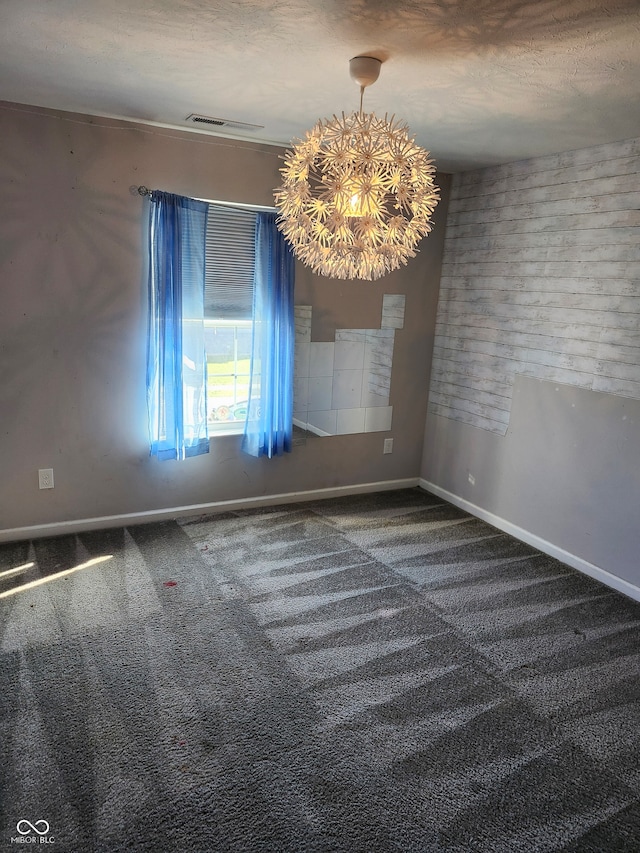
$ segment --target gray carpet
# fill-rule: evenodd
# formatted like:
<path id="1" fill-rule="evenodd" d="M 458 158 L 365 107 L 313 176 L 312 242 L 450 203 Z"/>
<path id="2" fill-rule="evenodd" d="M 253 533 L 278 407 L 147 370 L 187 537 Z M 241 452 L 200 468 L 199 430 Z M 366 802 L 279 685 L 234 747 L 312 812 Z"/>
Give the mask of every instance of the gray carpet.
<path id="1" fill-rule="evenodd" d="M 1 639 L 0 702 L 1 850 L 50 845 L 57 853 L 148 851 L 308 853 L 436 853 L 638 852 L 640 848 L 640 605 L 418 489 L 405 490 L 82 534 L 0 546 L 0 573 L 33 561 L 33 567 L 0 578 L 0 593 L 105 556 L 112 558 L 0 599 Z"/>

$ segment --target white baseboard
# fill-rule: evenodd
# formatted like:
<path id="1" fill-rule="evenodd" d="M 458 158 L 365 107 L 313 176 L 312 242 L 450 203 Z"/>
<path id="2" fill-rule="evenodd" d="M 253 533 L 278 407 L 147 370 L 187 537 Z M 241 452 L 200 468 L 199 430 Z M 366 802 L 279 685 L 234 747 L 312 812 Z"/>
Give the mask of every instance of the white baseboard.
<path id="1" fill-rule="evenodd" d="M 77 533 L 84 531 L 127 526 L 159 521 L 193 515 L 216 513 L 281 504 L 286 504 L 358 494 L 416 487 L 419 483 L 418 478 L 400 479 L 278 494 L 147 511 L 142 512 L 90 518 L 0 530 L 0 542 L 18 541 Z"/>
<path id="2" fill-rule="evenodd" d="M 508 534 L 550 556 L 620 592 L 635 600 L 640 602 L 640 588 L 633 584 L 591 563 L 492 513 L 432 483 L 421 478 L 418 483 L 421 488 L 435 495 L 481 519 Z"/>

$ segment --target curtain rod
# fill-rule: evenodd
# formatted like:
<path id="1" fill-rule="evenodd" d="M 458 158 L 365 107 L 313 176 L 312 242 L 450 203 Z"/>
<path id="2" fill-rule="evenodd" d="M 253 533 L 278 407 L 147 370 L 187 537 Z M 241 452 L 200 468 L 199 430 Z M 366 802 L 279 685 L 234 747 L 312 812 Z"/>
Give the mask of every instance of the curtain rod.
<path id="1" fill-rule="evenodd" d="M 198 198 L 197 200 L 205 202 L 209 204 L 234 208 L 238 209 L 256 210 L 260 210 L 268 212 L 275 212 L 275 207 L 263 205 L 248 204 L 237 202 L 231 202 L 214 200 Z M 143 185 L 138 186 L 133 186 L 129 189 L 134 193 L 137 193 L 141 196 L 152 196 L 153 191 Z"/>

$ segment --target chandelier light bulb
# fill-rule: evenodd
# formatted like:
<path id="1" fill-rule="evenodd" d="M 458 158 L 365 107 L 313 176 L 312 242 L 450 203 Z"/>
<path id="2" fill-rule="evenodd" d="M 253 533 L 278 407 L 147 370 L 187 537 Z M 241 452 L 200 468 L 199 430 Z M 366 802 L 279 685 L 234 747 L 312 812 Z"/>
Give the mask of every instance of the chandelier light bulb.
<path id="1" fill-rule="evenodd" d="M 427 151 L 416 144 L 406 125 L 386 115 L 381 119 L 372 113 L 364 113 L 360 111 L 320 121 L 284 156 L 281 185 L 274 193 L 278 213 L 277 224 L 298 258 L 318 274 L 334 278 L 374 280 L 398 268 L 416 255 L 418 242 L 431 231 L 431 218 L 440 196 L 434 181 L 435 169 Z M 350 66 L 352 76 L 363 88 L 377 79 L 380 62 L 370 57 L 355 57 Z"/>

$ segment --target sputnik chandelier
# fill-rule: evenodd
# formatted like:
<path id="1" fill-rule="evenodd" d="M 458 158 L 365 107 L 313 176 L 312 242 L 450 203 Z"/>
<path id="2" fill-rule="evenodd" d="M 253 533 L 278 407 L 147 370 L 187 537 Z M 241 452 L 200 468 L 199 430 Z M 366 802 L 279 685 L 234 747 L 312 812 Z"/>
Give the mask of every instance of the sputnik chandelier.
<path id="1" fill-rule="evenodd" d="M 278 227 L 290 244 L 296 257 L 320 275 L 343 279 L 375 280 L 404 264 L 417 253 L 417 244 L 431 229 L 431 217 L 439 199 L 439 191 L 434 182 L 435 168 L 426 151 L 415 143 L 405 123 L 361 111 L 364 89 L 378 79 L 381 61 L 372 57 L 358 56 L 350 61 L 350 75 L 360 86 L 360 111 L 319 121 L 284 157 L 281 186 L 274 190 Z"/>

